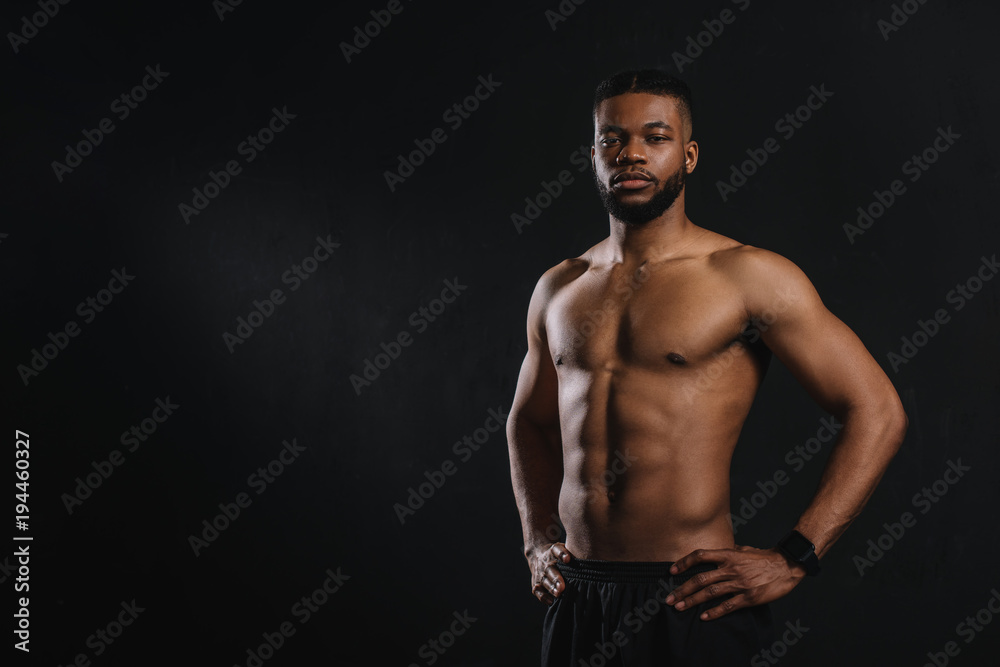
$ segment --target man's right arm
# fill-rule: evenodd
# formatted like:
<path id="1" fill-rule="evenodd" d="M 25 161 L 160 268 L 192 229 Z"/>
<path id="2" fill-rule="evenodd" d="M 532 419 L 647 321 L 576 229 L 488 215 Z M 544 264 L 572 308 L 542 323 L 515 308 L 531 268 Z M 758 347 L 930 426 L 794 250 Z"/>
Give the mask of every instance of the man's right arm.
<path id="1" fill-rule="evenodd" d="M 555 369 L 549 352 L 544 324 L 545 311 L 553 290 L 555 269 L 551 269 L 539 279 L 532 295 L 528 310 L 527 325 L 528 350 L 522 365 L 506 428 L 508 440 L 513 490 L 520 515 L 524 539 L 524 552 L 533 573 L 533 588 L 537 597 L 549 604 L 552 586 L 561 589 L 560 581 L 551 582 L 554 573 L 545 574 L 548 567 L 541 563 L 558 536 L 559 527 L 552 518 L 558 515 L 558 503 L 563 474 L 563 465 L 558 404 L 558 383 Z"/>

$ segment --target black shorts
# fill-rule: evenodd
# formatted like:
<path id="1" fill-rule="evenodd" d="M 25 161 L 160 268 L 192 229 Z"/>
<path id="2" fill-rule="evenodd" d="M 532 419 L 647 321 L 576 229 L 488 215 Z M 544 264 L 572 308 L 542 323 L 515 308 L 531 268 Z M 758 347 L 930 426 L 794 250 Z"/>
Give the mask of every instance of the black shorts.
<path id="1" fill-rule="evenodd" d="M 669 569 L 673 562 L 635 562 L 575 559 L 556 565 L 566 582 L 565 590 L 548 609 L 544 618 L 541 667 L 688 666 L 712 667 L 750 664 L 751 659 L 775 641 L 770 605 L 759 605 L 740 609 L 715 620 L 703 621 L 699 615 L 732 595 L 723 596 L 680 611 L 665 603 L 666 595 L 695 574 L 717 568 L 713 563 L 696 565 L 677 575 L 670 575 Z"/>

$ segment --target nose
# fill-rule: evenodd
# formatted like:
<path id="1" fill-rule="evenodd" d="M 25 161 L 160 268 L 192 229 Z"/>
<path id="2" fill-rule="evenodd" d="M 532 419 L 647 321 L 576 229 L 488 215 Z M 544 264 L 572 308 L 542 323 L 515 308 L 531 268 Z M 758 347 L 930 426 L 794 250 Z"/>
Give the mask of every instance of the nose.
<path id="1" fill-rule="evenodd" d="M 623 143 L 621 150 L 616 158 L 616 164 L 623 165 L 640 163 L 645 163 L 645 156 L 636 144 L 634 140 L 630 140 L 626 143 Z"/>

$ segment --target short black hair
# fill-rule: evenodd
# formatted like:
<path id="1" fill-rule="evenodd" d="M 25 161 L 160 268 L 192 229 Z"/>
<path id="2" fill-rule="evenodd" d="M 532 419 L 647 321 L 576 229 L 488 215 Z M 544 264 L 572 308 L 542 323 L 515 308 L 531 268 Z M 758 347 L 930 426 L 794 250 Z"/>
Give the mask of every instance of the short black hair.
<path id="1" fill-rule="evenodd" d="M 675 99 L 681 117 L 693 134 L 693 116 L 691 92 L 687 84 L 681 80 L 661 70 L 651 69 L 621 71 L 606 79 L 598 85 L 595 94 L 592 116 L 595 117 L 600 103 L 607 99 L 626 93 L 647 93 L 671 97 Z"/>

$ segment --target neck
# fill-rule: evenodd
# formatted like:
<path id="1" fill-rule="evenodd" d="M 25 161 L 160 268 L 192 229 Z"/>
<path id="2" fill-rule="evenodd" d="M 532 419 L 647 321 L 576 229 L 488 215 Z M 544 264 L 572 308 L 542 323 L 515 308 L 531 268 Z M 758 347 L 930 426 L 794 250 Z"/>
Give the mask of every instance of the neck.
<path id="1" fill-rule="evenodd" d="M 614 217 L 610 216 L 610 241 L 611 259 L 613 263 L 639 264 L 649 261 L 655 262 L 675 257 L 703 232 L 702 228 L 698 227 L 688 219 L 684 211 L 682 196 L 677 198 L 673 205 L 660 216 L 642 225 L 629 225 Z"/>

